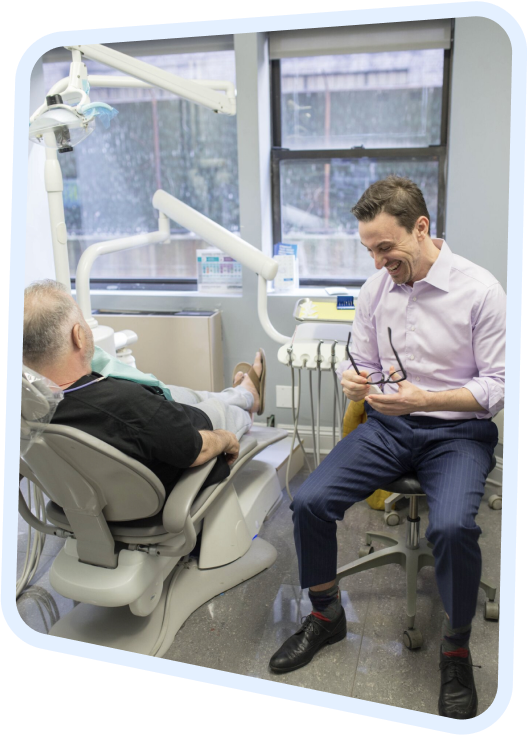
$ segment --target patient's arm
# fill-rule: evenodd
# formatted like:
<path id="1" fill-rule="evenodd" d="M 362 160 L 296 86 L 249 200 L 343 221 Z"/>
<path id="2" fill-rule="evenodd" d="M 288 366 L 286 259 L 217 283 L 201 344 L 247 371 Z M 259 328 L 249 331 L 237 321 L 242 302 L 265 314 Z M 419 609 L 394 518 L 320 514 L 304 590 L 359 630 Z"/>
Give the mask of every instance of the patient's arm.
<path id="1" fill-rule="evenodd" d="M 201 451 L 191 467 L 196 467 L 201 465 L 213 458 L 225 453 L 227 457 L 228 464 L 232 464 L 237 459 L 239 452 L 239 443 L 234 434 L 225 430 L 217 430 L 211 431 L 203 430 L 198 432 L 201 436 L 203 441 Z"/>

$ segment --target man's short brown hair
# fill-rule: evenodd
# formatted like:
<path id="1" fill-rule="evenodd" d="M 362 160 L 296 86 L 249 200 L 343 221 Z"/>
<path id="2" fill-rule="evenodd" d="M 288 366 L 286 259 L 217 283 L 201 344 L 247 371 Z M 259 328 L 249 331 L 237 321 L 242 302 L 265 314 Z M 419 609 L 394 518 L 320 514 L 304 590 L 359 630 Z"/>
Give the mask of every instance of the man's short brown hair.
<path id="1" fill-rule="evenodd" d="M 386 178 L 373 183 L 362 195 L 357 203 L 351 210 L 352 214 L 356 217 L 359 222 L 370 222 L 383 212 L 394 216 L 400 226 L 405 228 L 408 233 L 412 232 L 418 218 L 425 215 L 430 223 L 430 216 L 422 193 L 418 186 L 410 179 L 394 175 L 390 175 Z"/>

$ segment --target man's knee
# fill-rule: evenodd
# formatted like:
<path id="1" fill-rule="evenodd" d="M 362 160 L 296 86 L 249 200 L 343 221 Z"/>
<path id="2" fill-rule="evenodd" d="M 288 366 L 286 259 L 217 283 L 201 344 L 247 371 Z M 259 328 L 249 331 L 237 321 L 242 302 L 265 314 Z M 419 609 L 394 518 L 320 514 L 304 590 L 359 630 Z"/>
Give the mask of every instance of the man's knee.
<path id="1" fill-rule="evenodd" d="M 443 518 L 443 519 L 431 521 L 428 534 L 428 538 L 433 544 L 454 545 L 463 544 L 464 541 L 473 541 L 478 539 L 482 531 L 472 518 Z"/>
<path id="2" fill-rule="evenodd" d="M 320 487 L 313 487 L 307 481 L 296 493 L 290 508 L 293 512 L 293 520 L 296 525 L 298 523 L 303 524 L 310 519 L 314 518 L 322 520 L 331 520 L 326 518 L 325 505 Z"/>

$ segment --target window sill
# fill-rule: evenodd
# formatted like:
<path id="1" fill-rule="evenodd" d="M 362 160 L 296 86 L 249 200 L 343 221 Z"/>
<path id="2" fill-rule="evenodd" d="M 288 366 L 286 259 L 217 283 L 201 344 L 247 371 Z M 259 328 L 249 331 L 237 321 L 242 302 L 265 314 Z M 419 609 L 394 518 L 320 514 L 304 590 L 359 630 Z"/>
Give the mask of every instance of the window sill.
<path id="1" fill-rule="evenodd" d="M 276 291 L 272 290 L 268 292 L 268 298 L 291 297 L 295 297 L 296 299 L 305 298 L 336 298 L 336 294 L 328 294 L 325 288 L 309 286 L 287 291 Z M 350 287 L 346 289 L 348 295 L 358 296 L 361 287 Z"/>

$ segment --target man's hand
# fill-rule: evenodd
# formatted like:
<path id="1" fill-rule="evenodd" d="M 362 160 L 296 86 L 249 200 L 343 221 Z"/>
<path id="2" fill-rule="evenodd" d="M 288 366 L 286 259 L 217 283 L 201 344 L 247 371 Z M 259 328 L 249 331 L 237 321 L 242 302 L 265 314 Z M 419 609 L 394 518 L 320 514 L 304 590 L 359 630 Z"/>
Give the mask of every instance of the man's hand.
<path id="1" fill-rule="evenodd" d="M 226 445 L 224 451 L 225 452 L 228 464 L 231 465 L 235 462 L 239 455 L 240 445 L 236 437 L 233 433 L 229 432 L 225 432 L 226 436 Z"/>
<path id="2" fill-rule="evenodd" d="M 370 387 L 367 383 L 367 377 L 368 373 L 365 371 L 361 371 L 360 375 L 357 375 L 356 371 L 352 369 L 343 372 L 342 377 L 341 384 L 343 387 L 343 391 L 347 398 L 355 402 L 364 400 L 370 391 Z"/>
<path id="3" fill-rule="evenodd" d="M 408 379 L 396 384 L 397 388 L 397 393 L 382 394 L 376 394 L 368 395 L 365 400 L 376 410 L 383 414 L 395 416 L 406 415 L 414 412 L 427 410 L 427 402 L 428 392 L 424 391 L 408 381 Z M 390 365 L 390 374 L 394 373 L 395 368 Z"/>
<path id="4" fill-rule="evenodd" d="M 200 466 L 211 459 L 225 453 L 229 465 L 234 463 L 238 457 L 240 448 L 239 442 L 236 437 L 231 431 L 221 430 L 200 430 L 199 432 L 202 438 L 202 447 L 199 455 L 191 466 L 192 467 Z"/>

